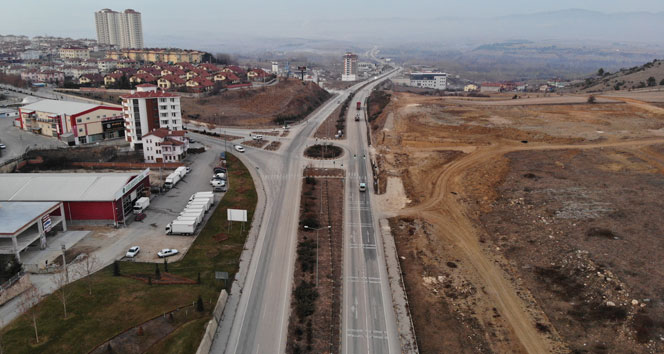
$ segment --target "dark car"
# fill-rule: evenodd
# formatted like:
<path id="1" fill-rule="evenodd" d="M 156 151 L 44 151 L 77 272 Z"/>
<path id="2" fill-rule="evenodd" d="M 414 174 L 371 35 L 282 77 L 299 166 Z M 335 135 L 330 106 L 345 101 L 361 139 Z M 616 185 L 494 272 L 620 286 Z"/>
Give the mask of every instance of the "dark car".
<path id="1" fill-rule="evenodd" d="M 138 213 L 140 214 L 136 214 L 135 219 L 135 221 L 141 221 L 145 219 L 147 215 L 144 213 Z"/>

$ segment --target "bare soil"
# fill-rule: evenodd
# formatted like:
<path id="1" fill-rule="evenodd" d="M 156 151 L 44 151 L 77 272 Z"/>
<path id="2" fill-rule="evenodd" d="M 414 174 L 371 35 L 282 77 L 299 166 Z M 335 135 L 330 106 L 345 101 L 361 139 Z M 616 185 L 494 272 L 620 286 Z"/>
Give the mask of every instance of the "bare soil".
<path id="1" fill-rule="evenodd" d="M 338 120 L 343 119 L 345 120 L 345 117 L 340 117 L 342 107 L 340 106 L 332 112 L 318 128 L 314 135 L 315 138 L 324 139 L 345 139 L 345 123 L 341 130 L 344 134 L 338 138 L 334 136 L 337 135 L 340 126 L 338 127 L 339 123 Z"/>
<path id="2" fill-rule="evenodd" d="M 298 256 L 295 269 L 293 293 L 291 301 L 291 307 L 293 314 L 289 323 L 287 347 L 286 351 L 290 353 L 336 353 L 340 351 L 340 339 L 339 335 L 341 319 L 341 265 L 343 234 L 343 194 L 334 192 L 343 189 L 343 180 L 339 178 L 309 177 L 303 179 L 300 214 L 300 224 L 322 229 L 318 231 L 305 230 L 302 226 L 298 228 Z M 343 174 L 343 170 L 327 169 L 320 171 L 305 171 L 305 177 L 317 173 L 328 176 Z M 331 228 L 327 229 L 328 224 Z"/>
<path id="3" fill-rule="evenodd" d="M 661 352 L 661 315 L 662 251 L 655 219 L 659 208 L 656 189 L 664 169 L 663 140 L 664 114 L 658 106 L 631 97 L 607 97 L 611 102 L 594 104 L 574 103 L 493 105 L 448 98 L 396 93 L 372 126 L 381 182 L 403 183 L 404 191 L 391 190 L 395 203 L 379 203 L 385 216 L 394 216 L 390 221 L 396 241 L 419 346 L 422 352 L 613 352 Z"/>
<path id="4" fill-rule="evenodd" d="M 256 140 L 252 139 L 250 140 L 246 140 L 241 142 L 240 144 L 245 146 L 249 146 L 258 148 L 262 148 L 270 143 L 270 141 L 262 139 L 260 140 Z"/>
<path id="5" fill-rule="evenodd" d="M 181 98 L 183 118 L 194 120 L 205 123 L 211 123 L 223 126 L 234 126 L 265 127 L 278 125 L 277 119 L 296 120 L 302 119 L 308 114 L 329 98 L 330 94 L 313 82 L 302 82 L 298 80 L 282 81 L 275 85 L 253 90 L 242 90 L 225 92 L 219 95 L 201 98 Z"/>
<path id="6" fill-rule="evenodd" d="M 277 141 L 274 141 L 270 142 L 267 146 L 266 145 L 264 149 L 270 151 L 276 151 L 280 148 L 281 144 L 281 142 Z"/>

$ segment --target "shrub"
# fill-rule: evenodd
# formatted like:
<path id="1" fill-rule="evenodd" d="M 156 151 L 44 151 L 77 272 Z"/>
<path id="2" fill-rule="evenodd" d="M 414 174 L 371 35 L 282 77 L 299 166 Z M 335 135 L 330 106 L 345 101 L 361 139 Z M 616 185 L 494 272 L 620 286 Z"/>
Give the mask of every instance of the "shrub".
<path id="1" fill-rule="evenodd" d="M 199 295 L 197 300 L 196 303 L 196 310 L 199 312 L 203 312 L 204 310 L 204 304 L 201 296 Z"/>
<path id="2" fill-rule="evenodd" d="M 301 321 L 305 318 L 311 315 L 315 312 L 315 306 L 314 301 L 318 298 L 319 294 L 315 287 L 313 283 L 302 281 L 295 290 L 296 309 L 296 313 L 298 317 Z"/>
<path id="3" fill-rule="evenodd" d="M 119 262 L 117 261 L 115 261 L 113 267 L 113 275 L 115 276 L 119 276 L 121 275 Z"/>
<path id="4" fill-rule="evenodd" d="M 596 99 L 594 95 L 590 95 L 587 100 L 587 103 L 591 104 L 595 104 L 596 103 Z"/>

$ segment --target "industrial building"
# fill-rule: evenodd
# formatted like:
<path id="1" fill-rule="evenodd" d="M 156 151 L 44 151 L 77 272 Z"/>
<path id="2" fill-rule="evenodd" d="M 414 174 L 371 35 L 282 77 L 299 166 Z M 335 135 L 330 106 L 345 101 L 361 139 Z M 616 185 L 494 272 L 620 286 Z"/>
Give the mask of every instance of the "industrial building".
<path id="1" fill-rule="evenodd" d="M 66 142 L 70 145 L 77 145 L 96 142 L 101 140 L 124 137 L 124 121 L 121 108 L 104 105 L 45 99 L 19 108 L 19 114 L 21 129 L 46 136 L 55 137 Z"/>
<path id="2" fill-rule="evenodd" d="M 66 221 L 62 216 L 64 213 L 64 207 L 62 202 L 0 202 L 0 254 L 6 254 L 15 255 L 20 262 L 20 253 L 26 249 L 32 244 L 39 242 L 39 246 L 43 249 L 47 246 L 46 234 L 58 227 L 63 231 L 67 231 L 67 225 Z"/>
<path id="3" fill-rule="evenodd" d="M 417 87 L 428 88 L 440 90 L 445 90 L 447 87 L 447 74 L 440 72 L 414 72 L 410 74 L 410 86 Z"/>
<path id="4" fill-rule="evenodd" d="M 122 100 L 122 108 L 125 118 L 125 140 L 129 142 L 132 149 L 143 148 L 143 136 L 157 129 L 162 128 L 169 130 L 182 130 L 182 123 L 180 101 L 180 96 L 174 93 L 157 90 L 157 86 L 150 84 L 137 85 L 137 90 L 128 95 L 121 96 Z"/>
<path id="5" fill-rule="evenodd" d="M 132 213 L 133 204 L 138 198 L 149 195 L 150 191 L 149 174 L 151 170 L 147 169 L 139 173 L 20 173 L 0 174 L 0 202 L 49 202 L 62 203 L 62 211 L 66 220 L 85 221 L 99 221 L 116 225 L 125 223 L 126 217 Z"/>
<path id="6" fill-rule="evenodd" d="M 357 65 L 358 55 L 348 52 L 343 56 L 344 62 L 344 70 L 342 76 L 342 81 L 357 81 Z"/>

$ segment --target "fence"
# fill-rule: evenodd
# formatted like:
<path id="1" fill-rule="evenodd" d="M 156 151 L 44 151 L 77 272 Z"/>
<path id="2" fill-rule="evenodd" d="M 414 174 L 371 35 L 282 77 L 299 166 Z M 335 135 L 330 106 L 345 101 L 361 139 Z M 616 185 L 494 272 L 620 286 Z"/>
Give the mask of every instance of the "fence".
<path id="1" fill-rule="evenodd" d="M 210 353 L 211 348 L 216 332 L 221 321 L 223 312 L 228 296 L 226 290 L 222 290 L 219 297 L 214 309 L 213 314 L 213 318 L 209 321 L 203 338 L 202 339 L 196 352 L 196 354 L 206 354 Z"/>
<path id="2" fill-rule="evenodd" d="M 185 165 L 182 163 L 160 163 L 118 162 L 72 162 L 72 165 L 81 167 L 90 168 L 107 168 L 130 169 L 160 168 L 169 169 L 175 169 L 178 167 Z"/>

